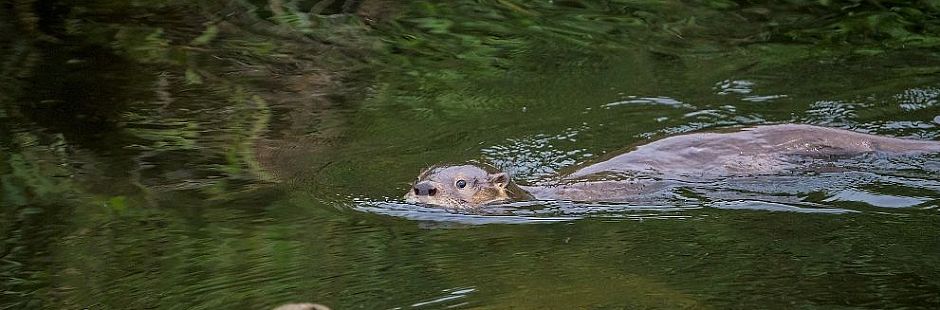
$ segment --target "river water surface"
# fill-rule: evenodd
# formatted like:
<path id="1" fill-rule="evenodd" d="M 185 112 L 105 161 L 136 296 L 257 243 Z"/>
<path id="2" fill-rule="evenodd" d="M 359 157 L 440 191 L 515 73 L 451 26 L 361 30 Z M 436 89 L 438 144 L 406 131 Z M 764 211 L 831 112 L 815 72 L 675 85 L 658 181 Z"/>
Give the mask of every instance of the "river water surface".
<path id="1" fill-rule="evenodd" d="M 560 201 L 511 203 L 479 212 L 460 212 L 406 204 L 400 199 L 420 170 L 435 163 L 485 162 L 508 170 L 518 182 L 528 184 L 660 138 L 695 131 L 756 124 L 805 123 L 910 139 L 940 140 L 940 56 L 928 38 L 899 39 L 811 18 L 806 7 L 769 7 L 731 2 L 551 2 L 528 4 L 508 1 L 392 2 L 363 1 L 356 7 L 317 7 L 315 1 L 202 4 L 195 9 L 170 1 L 151 8 L 100 1 L 69 9 L 38 6 L 39 26 L 30 29 L 25 11 L 3 16 L 23 23 L 5 23 L 4 30 L 0 90 L 0 233 L 0 308 L 99 309 L 263 309 L 289 302 L 318 302 L 336 309 L 550 308 L 939 308 L 940 298 L 940 155 L 840 158 L 821 172 L 723 180 L 676 190 L 673 197 L 648 203 L 590 204 Z"/>

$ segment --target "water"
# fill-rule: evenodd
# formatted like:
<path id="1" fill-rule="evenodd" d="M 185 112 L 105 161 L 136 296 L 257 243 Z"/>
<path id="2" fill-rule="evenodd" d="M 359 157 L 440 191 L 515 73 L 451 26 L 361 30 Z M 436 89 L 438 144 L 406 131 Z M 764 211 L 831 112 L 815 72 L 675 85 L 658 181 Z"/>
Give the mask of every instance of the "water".
<path id="1" fill-rule="evenodd" d="M 890 158 L 876 156 L 839 160 L 837 172 L 714 181 L 677 191 L 669 200 L 636 203 L 514 202 L 475 212 L 456 212 L 406 204 L 400 198 L 420 169 L 435 163 L 488 162 L 511 172 L 518 182 L 531 183 L 662 137 L 711 128 L 768 123 L 806 123 L 884 135 L 930 140 L 940 140 L 940 81 L 935 77 L 940 60 L 929 35 L 897 20 L 935 25 L 904 9 L 886 13 L 860 5 L 858 14 L 811 19 L 824 5 L 795 2 L 771 7 L 730 2 L 608 2 L 604 5 L 571 1 L 524 3 L 501 1 L 447 3 L 366 1 L 354 7 L 318 6 L 312 1 L 179 4 L 171 1 L 146 4 L 88 2 L 80 9 L 51 8 L 32 2 L 40 22 L 30 29 L 29 9 L 0 12 L 0 109 L 0 232 L 0 308 L 263 308 L 289 302 L 318 302 L 337 309 L 444 308 L 940 308 L 940 161 L 936 155 Z M 880 30 L 867 29 L 861 21 L 877 21 Z"/>

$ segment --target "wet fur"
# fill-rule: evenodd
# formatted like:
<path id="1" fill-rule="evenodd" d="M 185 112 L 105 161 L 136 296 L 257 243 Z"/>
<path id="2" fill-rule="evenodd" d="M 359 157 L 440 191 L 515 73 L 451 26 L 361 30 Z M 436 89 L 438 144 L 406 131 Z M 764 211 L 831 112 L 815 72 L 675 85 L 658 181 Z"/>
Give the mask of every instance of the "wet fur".
<path id="1" fill-rule="evenodd" d="M 472 165 L 431 167 L 419 174 L 417 181 L 432 180 L 441 184 L 438 197 L 416 197 L 411 191 L 404 197 L 411 202 L 457 207 L 473 207 L 498 201 L 535 199 L 589 201 L 618 201 L 626 198 L 649 197 L 655 199 L 683 182 L 694 182 L 726 177 L 770 175 L 807 168 L 801 158 L 835 159 L 870 153 L 899 154 L 940 153 L 940 142 L 911 140 L 871 135 L 844 130 L 807 125 L 786 124 L 745 128 L 730 132 L 716 132 L 694 133 L 670 137 L 639 146 L 630 151 L 559 176 L 536 186 L 520 186 L 510 183 L 504 187 L 480 186 L 470 199 L 455 193 L 457 187 L 447 186 L 457 177 L 473 176 L 478 178 L 495 174 L 492 167 L 479 167 Z"/>

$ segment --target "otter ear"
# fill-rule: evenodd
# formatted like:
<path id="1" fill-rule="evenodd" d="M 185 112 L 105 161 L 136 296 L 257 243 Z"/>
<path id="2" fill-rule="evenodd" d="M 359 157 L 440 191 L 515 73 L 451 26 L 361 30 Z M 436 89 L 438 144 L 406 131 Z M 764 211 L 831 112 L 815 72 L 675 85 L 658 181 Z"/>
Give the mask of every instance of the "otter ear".
<path id="1" fill-rule="evenodd" d="M 499 172 L 499 173 L 490 174 L 489 177 L 489 181 L 497 187 L 502 188 L 506 188 L 508 185 L 510 180 L 509 175 L 503 172 Z"/>

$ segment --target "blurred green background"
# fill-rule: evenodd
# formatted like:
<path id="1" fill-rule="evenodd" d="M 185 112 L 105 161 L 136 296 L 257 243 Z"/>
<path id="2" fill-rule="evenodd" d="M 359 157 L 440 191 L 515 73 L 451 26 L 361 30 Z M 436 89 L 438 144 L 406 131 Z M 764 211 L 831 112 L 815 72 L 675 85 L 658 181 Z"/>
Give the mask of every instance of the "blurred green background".
<path id="1" fill-rule="evenodd" d="M 419 169 L 439 162 L 488 162 L 511 172 L 520 183 L 532 182 L 634 145 L 675 134 L 719 127 L 773 123 L 806 123 L 915 139 L 940 140 L 940 1 L 576 1 L 419 1 L 353 0 L 111 1 L 9 0 L 0 6 L 0 309 L 265 309 L 287 302 L 316 301 L 338 309 L 423 308 L 940 308 L 940 161 L 936 155 L 897 159 L 875 158 L 842 163 L 851 173 L 737 181 L 664 207 L 539 204 L 518 206 L 503 214 L 459 214 L 405 205 L 398 201 Z"/>

